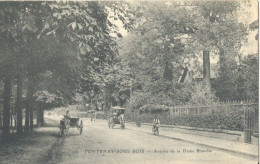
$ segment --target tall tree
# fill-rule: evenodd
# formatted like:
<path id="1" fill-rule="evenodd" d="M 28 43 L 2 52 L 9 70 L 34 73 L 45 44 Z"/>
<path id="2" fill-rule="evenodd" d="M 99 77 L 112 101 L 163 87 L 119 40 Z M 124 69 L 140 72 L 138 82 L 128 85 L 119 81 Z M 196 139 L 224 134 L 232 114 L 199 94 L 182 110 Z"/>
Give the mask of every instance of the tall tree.
<path id="1" fill-rule="evenodd" d="M 214 89 L 216 89 L 216 94 L 221 100 L 232 99 L 234 93 L 234 89 L 230 77 L 232 76 L 231 67 L 239 56 L 240 51 L 241 47 L 246 39 L 247 34 L 247 30 L 246 25 L 238 21 L 239 14 L 238 11 L 243 9 L 240 7 L 244 3 L 236 1 L 214 1 L 210 2 L 206 1 L 200 3 L 194 2 L 199 13 L 203 19 L 198 18 L 195 25 L 199 29 L 193 34 L 192 41 L 197 45 L 204 51 L 210 51 L 212 55 L 219 55 L 219 64 L 220 68 L 219 73 L 220 79 L 219 77 L 218 86 Z"/>
<path id="2" fill-rule="evenodd" d="M 15 72 L 22 73 L 18 71 L 22 66 L 24 77 L 29 77 L 27 84 L 30 84 L 30 77 L 38 76 L 48 70 L 57 75 L 62 87 L 67 87 L 72 90 L 74 95 L 78 88 L 77 81 L 78 75 L 75 65 L 79 65 L 76 61 L 85 61 L 84 64 L 88 64 L 92 69 L 98 70 L 98 67 L 105 63 L 111 63 L 113 57 L 117 52 L 116 42 L 114 38 L 111 34 L 115 34 L 119 36 L 118 29 L 108 18 L 120 19 L 123 23 L 126 29 L 130 29 L 131 25 L 133 13 L 125 2 L 115 2 L 111 3 L 101 2 L 5 2 L 1 4 L 0 13 L 3 18 L 0 23 L 1 35 L 1 49 L 5 52 L 13 52 L 3 56 L 1 63 L 12 63 L 16 58 L 17 69 L 11 73 Z M 73 52 L 65 52 L 59 51 L 57 56 L 53 51 L 55 46 L 61 49 L 65 46 L 73 47 Z M 30 108 L 35 89 L 29 85 L 28 90 L 28 108 Z M 19 108 L 22 83 L 19 82 L 17 102 Z M 19 130 L 20 132 L 21 117 L 21 113 L 19 109 Z M 61 88 L 60 91 L 67 91 L 68 94 L 71 91 Z M 67 94 L 63 92 L 63 96 L 72 97 Z M 26 126 L 28 126 L 28 118 L 26 118 Z M 110 11 L 113 11 L 112 16 L 109 16 Z M 8 106 L 5 106 L 6 111 L 9 111 Z M 71 72 L 66 75 L 65 70 Z M 48 42 L 54 43 L 52 46 Z M 11 66 L 9 70 L 15 68 Z M 26 79 L 21 79 L 21 81 L 26 81 Z M 19 60 L 20 57 L 25 60 Z M 6 123 L 6 127 L 10 126 Z M 58 66 L 54 66 L 58 63 Z M 8 101 L 8 98 L 4 100 Z M 28 117 L 28 111 L 26 117 Z M 5 113 L 5 117 L 8 117 Z"/>
<path id="3" fill-rule="evenodd" d="M 247 29 L 245 24 L 241 24 L 238 20 L 241 2 L 227 2 L 205 1 L 203 2 L 167 2 L 163 3 L 149 2 L 144 2 L 143 12 L 138 24 L 133 33 L 128 34 L 121 42 L 122 48 L 122 58 L 121 62 L 124 66 L 124 70 L 130 69 L 131 76 L 142 85 L 141 90 L 136 93 L 137 99 L 147 94 L 152 102 L 148 100 L 142 101 L 143 105 L 146 103 L 149 104 L 167 104 L 171 105 L 185 103 L 192 98 L 192 91 L 196 92 L 196 88 L 192 89 L 184 85 L 176 84 L 182 70 L 186 67 L 190 68 L 191 73 L 198 72 L 199 68 L 197 65 L 202 58 L 202 53 L 209 62 L 211 56 L 220 56 L 220 63 L 222 72 L 219 76 L 224 75 L 228 77 L 228 73 L 236 58 L 239 53 L 241 46 L 246 39 Z M 211 84 L 210 80 L 209 71 L 204 73 L 207 78 L 206 83 L 209 89 Z M 213 87 L 217 90 L 217 96 L 220 96 L 220 88 Z M 227 86 L 222 86 L 226 91 L 227 92 Z M 228 84 L 228 80 L 221 80 Z M 183 96 L 176 94 L 183 92 Z M 233 85 L 227 85 L 233 89 Z M 162 87 L 158 87 L 159 82 Z M 195 60 L 195 64 L 191 63 Z"/>

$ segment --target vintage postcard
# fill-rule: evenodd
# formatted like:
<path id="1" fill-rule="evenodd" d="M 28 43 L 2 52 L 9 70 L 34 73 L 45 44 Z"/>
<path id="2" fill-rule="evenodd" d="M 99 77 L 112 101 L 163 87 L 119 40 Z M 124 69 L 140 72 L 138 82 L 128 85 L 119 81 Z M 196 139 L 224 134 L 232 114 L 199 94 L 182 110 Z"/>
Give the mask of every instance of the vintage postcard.
<path id="1" fill-rule="evenodd" d="M 146 0 L 124 1 L 81 1 L 77 0 L 37 1 L 0 1 L 0 164 L 7 164 L 168 164 L 257 164 L 259 159 L 259 36 L 258 0 L 182 0 L 150 1 Z"/>

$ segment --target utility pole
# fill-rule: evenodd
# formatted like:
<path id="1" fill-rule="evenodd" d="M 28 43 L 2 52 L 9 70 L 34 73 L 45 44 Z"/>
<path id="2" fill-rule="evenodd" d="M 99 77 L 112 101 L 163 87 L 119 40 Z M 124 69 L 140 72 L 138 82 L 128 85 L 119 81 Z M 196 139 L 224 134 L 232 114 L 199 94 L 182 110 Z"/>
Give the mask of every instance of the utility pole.
<path id="1" fill-rule="evenodd" d="M 130 100 L 131 102 L 132 92 L 132 81 L 130 79 Z"/>

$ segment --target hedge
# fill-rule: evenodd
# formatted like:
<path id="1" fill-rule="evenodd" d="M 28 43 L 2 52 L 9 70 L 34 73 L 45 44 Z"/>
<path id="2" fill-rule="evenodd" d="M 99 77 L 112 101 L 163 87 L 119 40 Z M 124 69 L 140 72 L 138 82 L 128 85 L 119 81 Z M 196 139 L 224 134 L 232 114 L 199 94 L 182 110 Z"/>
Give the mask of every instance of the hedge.
<path id="1" fill-rule="evenodd" d="M 210 114 L 192 115 L 172 116 L 168 114 L 162 114 L 158 115 L 159 118 L 161 122 L 161 124 L 169 125 L 173 125 L 184 126 L 201 128 L 230 130 L 243 131 L 244 124 L 243 120 L 242 115 L 238 113 L 233 113 L 232 115 L 228 114 Z M 129 116 L 125 116 L 127 121 L 132 121 L 136 122 L 140 120 L 143 123 L 152 123 L 154 116 L 153 114 L 147 115 L 149 114 L 142 114 L 138 117 Z"/>
<path id="2" fill-rule="evenodd" d="M 197 115 L 190 115 L 172 116 L 167 112 L 165 113 L 157 114 L 160 120 L 161 124 L 170 125 L 184 126 L 202 128 L 215 129 L 232 130 L 239 131 L 243 131 L 244 124 L 243 117 L 240 113 L 236 113 L 228 114 L 222 113 L 214 114 L 208 113 Z M 139 116 L 128 113 L 125 114 L 126 121 L 138 122 L 145 123 L 152 123 L 152 122 L 154 118 L 155 114 L 151 114 L 145 113 L 139 115 Z M 98 119 L 107 119 L 107 116 L 104 114 L 97 114 L 96 117 Z"/>

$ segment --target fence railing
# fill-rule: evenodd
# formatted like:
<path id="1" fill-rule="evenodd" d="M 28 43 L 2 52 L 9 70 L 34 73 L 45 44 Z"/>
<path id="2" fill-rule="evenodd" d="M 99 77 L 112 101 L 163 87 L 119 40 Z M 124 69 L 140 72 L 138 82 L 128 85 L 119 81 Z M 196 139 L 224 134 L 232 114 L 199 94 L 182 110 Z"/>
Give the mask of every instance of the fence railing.
<path id="1" fill-rule="evenodd" d="M 173 117 L 183 116 L 196 115 L 201 115 L 205 114 L 210 115 L 214 115 L 214 117 L 218 117 L 218 113 L 220 115 L 226 115 L 231 116 L 230 119 L 233 116 L 242 116 L 240 117 L 239 117 L 244 130 L 244 138 L 245 142 L 251 142 L 251 136 L 255 136 L 258 137 L 259 133 L 259 107 L 257 103 L 253 103 L 249 101 L 243 101 L 245 102 L 240 101 L 242 102 L 224 102 L 216 103 L 209 105 L 192 105 L 176 106 L 169 109 L 170 111 L 170 115 Z"/>
<path id="2" fill-rule="evenodd" d="M 170 115 L 176 116 L 183 115 L 192 115 L 197 114 L 210 113 L 214 114 L 215 113 L 219 113 L 230 114 L 239 113 L 243 114 L 245 109 L 250 109 L 252 110 L 257 108 L 258 110 L 258 104 L 247 101 L 248 102 L 221 102 L 208 105 L 191 105 L 175 106 L 171 108 L 169 108 L 170 112 Z"/>

